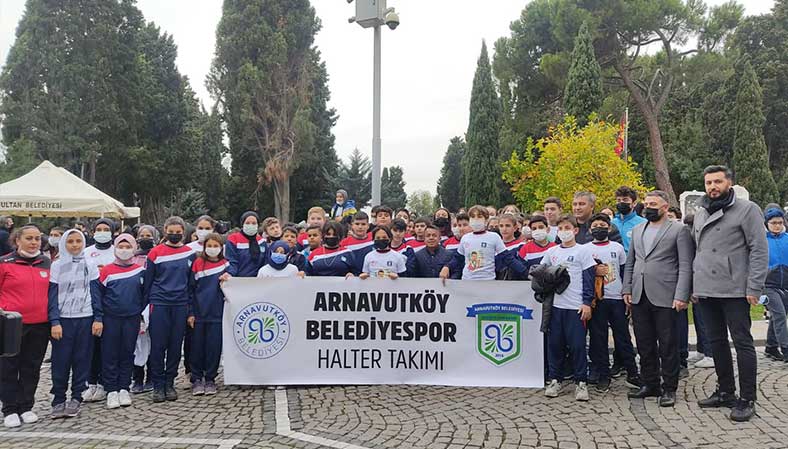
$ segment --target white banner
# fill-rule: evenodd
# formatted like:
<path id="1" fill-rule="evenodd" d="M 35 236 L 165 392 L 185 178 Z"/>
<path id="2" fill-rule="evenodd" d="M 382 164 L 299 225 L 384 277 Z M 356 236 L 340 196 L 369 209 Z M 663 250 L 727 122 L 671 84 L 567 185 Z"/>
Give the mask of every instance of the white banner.
<path id="1" fill-rule="evenodd" d="M 352 279 L 316 277 L 303 279 L 230 279 L 223 287 L 227 300 L 224 312 L 223 336 L 224 376 L 225 384 L 262 385 L 370 384 L 413 384 L 504 387 L 543 387 L 543 338 L 540 332 L 541 305 L 535 302 L 529 282 L 477 281 L 449 281 L 445 287 L 438 279 Z"/>

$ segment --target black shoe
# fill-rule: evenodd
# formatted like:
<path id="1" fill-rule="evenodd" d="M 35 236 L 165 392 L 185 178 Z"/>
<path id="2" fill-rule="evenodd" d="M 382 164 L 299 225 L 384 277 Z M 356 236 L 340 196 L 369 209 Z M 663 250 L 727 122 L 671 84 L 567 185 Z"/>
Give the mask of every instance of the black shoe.
<path id="1" fill-rule="evenodd" d="M 623 366 L 614 363 L 610 370 L 610 376 L 613 378 L 618 378 L 622 376 L 625 372 L 625 370 Z"/>
<path id="2" fill-rule="evenodd" d="M 175 391 L 174 385 L 167 385 L 165 389 L 165 397 L 167 401 L 174 401 L 178 399 L 178 395 L 176 389 Z"/>
<path id="3" fill-rule="evenodd" d="M 665 391 L 660 397 L 658 401 L 660 407 L 674 407 L 676 400 L 676 393 L 672 391 Z"/>
<path id="4" fill-rule="evenodd" d="M 166 397 L 165 390 L 161 389 L 154 389 L 152 393 L 152 399 L 154 403 L 160 403 L 165 401 Z"/>
<path id="5" fill-rule="evenodd" d="M 730 415 L 730 420 L 737 422 L 747 422 L 754 416 L 755 412 L 755 405 L 754 401 L 750 401 L 743 399 L 739 399 L 736 404 L 734 408 L 732 408 Z"/>
<path id="6" fill-rule="evenodd" d="M 634 375 L 628 375 L 626 379 L 626 385 L 631 388 L 638 389 L 642 386 L 642 382 L 640 376 L 636 374 Z"/>
<path id="7" fill-rule="evenodd" d="M 765 356 L 770 359 L 777 361 L 784 361 L 786 360 L 780 350 L 776 347 L 767 347 L 764 351 Z"/>
<path id="8" fill-rule="evenodd" d="M 737 402 L 737 396 L 733 393 L 729 393 L 721 392 L 717 389 L 710 397 L 698 401 L 699 407 L 704 408 L 716 408 L 725 407 L 732 408 L 736 406 Z"/>
<path id="9" fill-rule="evenodd" d="M 587 384 L 591 385 L 595 385 L 600 381 L 600 377 L 598 374 L 594 373 L 593 373 L 589 375 L 587 379 Z"/>
<path id="10" fill-rule="evenodd" d="M 685 379 L 689 377 L 689 369 L 686 367 L 681 367 L 679 373 L 679 379 Z"/>
<path id="11" fill-rule="evenodd" d="M 595 386 L 595 389 L 597 392 L 604 393 L 610 390 L 609 389 L 611 382 L 609 378 L 602 378 L 600 377 L 597 382 Z"/>
<path id="12" fill-rule="evenodd" d="M 641 399 L 649 397 L 657 397 L 661 396 L 662 392 L 659 388 L 651 388 L 646 386 L 642 386 L 636 390 L 632 390 L 627 394 L 628 398 L 637 399 Z"/>

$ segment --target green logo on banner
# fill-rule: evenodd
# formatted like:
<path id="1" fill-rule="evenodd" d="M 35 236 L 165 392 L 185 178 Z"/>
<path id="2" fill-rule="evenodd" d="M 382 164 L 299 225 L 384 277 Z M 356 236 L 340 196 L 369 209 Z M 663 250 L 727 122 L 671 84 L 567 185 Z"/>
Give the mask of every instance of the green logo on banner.
<path id="1" fill-rule="evenodd" d="M 467 308 L 467 317 L 477 317 L 477 349 L 480 354 L 496 366 L 501 366 L 519 357 L 521 353 L 522 332 L 521 319 L 532 319 L 532 310 L 516 304 L 477 304 Z"/>

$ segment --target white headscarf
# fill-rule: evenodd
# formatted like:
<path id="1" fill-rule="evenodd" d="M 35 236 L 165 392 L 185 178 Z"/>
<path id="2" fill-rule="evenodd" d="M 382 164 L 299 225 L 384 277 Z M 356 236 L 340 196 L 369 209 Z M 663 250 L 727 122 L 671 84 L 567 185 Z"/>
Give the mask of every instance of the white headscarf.
<path id="1" fill-rule="evenodd" d="M 88 263 L 85 257 L 85 236 L 81 231 L 74 229 L 69 229 L 63 235 L 59 243 L 59 258 L 51 265 L 50 276 L 51 282 L 58 284 L 58 304 L 62 318 L 75 318 L 92 316 L 92 309 L 90 291 L 90 282 L 98 277 L 98 269 L 93 263 Z M 78 233 L 83 239 L 83 248 L 78 255 L 71 254 L 66 248 L 68 238 L 71 233 Z"/>

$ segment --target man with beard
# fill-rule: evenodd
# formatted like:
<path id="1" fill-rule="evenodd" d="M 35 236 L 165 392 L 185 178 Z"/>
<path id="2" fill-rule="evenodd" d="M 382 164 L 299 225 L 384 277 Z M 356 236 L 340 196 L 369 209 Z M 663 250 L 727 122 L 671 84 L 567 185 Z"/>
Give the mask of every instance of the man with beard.
<path id="1" fill-rule="evenodd" d="M 700 407 L 731 407 L 730 419 L 738 422 L 749 421 L 755 412 L 757 363 L 751 330 L 750 307 L 758 304 L 758 299 L 763 291 L 768 268 L 768 246 L 763 226 L 763 215 L 755 203 L 735 197 L 731 172 L 726 166 L 709 166 L 704 171 L 705 194 L 694 218 L 693 233 L 697 248 L 694 264 L 694 296 L 699 299 L 714 359 L 718 388 L 711 396 L 698 402 Z M 736 351 L 739 378 L 740 398 L 736 397 L 733 363 L 727 337 L 729 331 Z"/>

